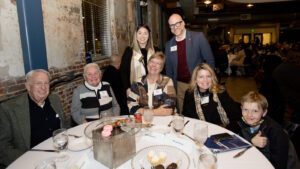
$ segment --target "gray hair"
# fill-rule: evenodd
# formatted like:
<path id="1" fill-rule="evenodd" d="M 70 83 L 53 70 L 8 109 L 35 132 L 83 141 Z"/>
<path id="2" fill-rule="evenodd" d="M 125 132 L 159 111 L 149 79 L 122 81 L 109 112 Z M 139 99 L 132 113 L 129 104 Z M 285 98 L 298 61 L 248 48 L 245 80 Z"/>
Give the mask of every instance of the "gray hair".
<path id="1" fill-rule="evenodd" d="M 47 71 L 43 69 L 33 69 L 35 70 L 31 70 L 26 74 L 25 78 L 26 82 L 30 81 L 32 77 L 32 75 L 35 73 L 39 73 L 37 72 L 43 73 L 47 75 L 49 80 L 51 79 L 50 73 Z"/>
<path id="2" fill-rule="evenodd" d="M 88 68 L 92 67 L 96 68 L 99 73 L 102 74 L 102 72 L 99 67 L 98 64 L 94 63 L 90 63 L 86 65 L 85 64 L 84 69 L 83 75 L 85 78 Z"/>

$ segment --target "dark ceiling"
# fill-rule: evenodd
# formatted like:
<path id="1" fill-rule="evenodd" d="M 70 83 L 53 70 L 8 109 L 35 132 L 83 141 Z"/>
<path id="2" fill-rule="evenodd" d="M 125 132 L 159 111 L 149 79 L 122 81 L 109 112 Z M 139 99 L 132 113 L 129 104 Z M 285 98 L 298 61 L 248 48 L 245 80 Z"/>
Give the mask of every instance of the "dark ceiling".
<path id="1" fill-rule="evenodd" d="M 254 6 L 252 8 L 248 8 L 246 3 L 238 3 L 227 0 L 212 0 L 212 3 L 209 5 L 205 5 L 202 0 L 160 0 L 160 2 L 166 10 L 168 14 L 174 13 L 175 12 L 184 15 L 185 19 L 189 24 L 194 25 L 206 23 L 241 23 L 239 24 L 248 23 L 258 23 L 262 22 L 264 23 L 271 22 L 269 23 L 276 22 L 283 23 L 287 22 L 291 22 L 300 23 L 300 0 L 295 0 L 278 2 L 260 3 L 254 3 Z M 213 5 L 220 8 L 219 10 L 213 10 Z M 249 0 L 246 2 L 254 2 Z"/>

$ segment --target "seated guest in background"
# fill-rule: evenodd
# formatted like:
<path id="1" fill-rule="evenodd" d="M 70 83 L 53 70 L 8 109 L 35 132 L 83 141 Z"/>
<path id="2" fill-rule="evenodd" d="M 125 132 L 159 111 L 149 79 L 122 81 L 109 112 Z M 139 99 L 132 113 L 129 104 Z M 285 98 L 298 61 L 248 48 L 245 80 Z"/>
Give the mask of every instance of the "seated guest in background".
<path id="1" fill-rule="evenodd" d="M 114 55 L 112 56 L 111 57 L 111 63 L 105 70 L 103 74 L 102 80 L 110 83 L 112 89 L 114 93 L 121 110 L 120 113 L 122 115 L 128 115 L 129 113 L 129 111 L 127 105 L 127 99 L 126 92 L 124 89 L 122 81 L 120 81 L 121 77 L 119 67 L 120 69 L 120 64 L 121 58 L 118 56 Z"/>
<path id="2" fill-rule="evenodd" d="M 182 114 L 185 116 L 202 120 L 219 125 L 224 127 L 228 127 L 228 125 L 236 125 L 237 120 L 240 119 L 241 115 L 238 103 L 235 102 L 228 94 L 222 86 L 218 84 L 217 78 L 215 72 L 208 64 L 204 63 L 198 65 L 194 70 L 192 76 L 190 84 L 190 89 L 186 90 L 184 99 L 183 108 Z"/>
<path id="3" fill-rule="evenodd" d="M 81 124 L 89 121 L 99 119 L 101 116 L 101 114 L 109 114 L 109 116 L 115 116 L 119 115 L 120 111 L 120 107 L 108 82 L 101 81 L 101 75 L 102 77 L 101 71 L 99 67 L 96 63 L 90 63 L 85 65 L 83 75 L 85 80 L 84 83 L 80 85 L 74 90 L 73 95 L 71 109 L 71 114 L 74 120 L 77 124 Z"/>
<path id="4" fill-rule="evenodd" d="M 21 95 L 1 103 L 0 106 L 0 132 L 1 130 L 0 139 L 0 168 L 4 167 L 8 165 L 28 150 L 51 136 L 53 131 L 62 127 L 65 128 L 69 127 L 69 122 L 64 120 L 64 115 L 60 100 L 58 96 L 53 94 L 49 94 L 49 88 L 50 74 L 46 71 L 42 69 L 35 70 L 32 70 L 27 73 L 25 87 L 26 85 L 27 93 Z"/>
<path id="5" fill-rule="evenodd" d="M 148 68 L 148 74 L 144 76 L 131 86 L 131 90 L 129 91 L 128 102 L 128 106 L 131 114 L 139 113 L 143 114 L 146 109 L 153 109 L 154 115 L 169 115 L 173 114 L 176 103 L 176 95 L 175 90 L 172 79 L 168 77 L 161 74 L 165 61 L 165 55 L 161 52 L 157 52 L 153 55 L 152 55 L 148 61 L 147 70 Z"/>
<path id="6" fill-rule="evenodd" d="M 238 123 L 239 128 L 236 128 L 239 130 L 231 130 L 240 135 L 260 150 L 276 169 L 285 169 L 291 167 L 287 167 L 288 161 L 289 146 L 289 142 L 288 135 L 284 131 L 280 125 L 270 118 L 271 117 L 266 116 L 268 107 L 268 103 L 265 97 L 257 92 L 251 91 L 242 97 L 241 102 L 242 115 L 242 119 Z"/>

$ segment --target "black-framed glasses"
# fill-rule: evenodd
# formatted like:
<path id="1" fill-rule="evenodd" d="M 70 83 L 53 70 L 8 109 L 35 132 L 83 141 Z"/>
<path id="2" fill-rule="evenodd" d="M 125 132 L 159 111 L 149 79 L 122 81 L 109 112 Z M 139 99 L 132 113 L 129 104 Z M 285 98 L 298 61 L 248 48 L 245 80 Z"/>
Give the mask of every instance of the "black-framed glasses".
<path id="1" fill-rule="evenodd" d="M 175 27 L 178 28 L 180 26 L 183 21 L 182 20 L 177 22 L 173 24 L 171 24 L 168 26 L 172 29 L 174 29 Z"/>

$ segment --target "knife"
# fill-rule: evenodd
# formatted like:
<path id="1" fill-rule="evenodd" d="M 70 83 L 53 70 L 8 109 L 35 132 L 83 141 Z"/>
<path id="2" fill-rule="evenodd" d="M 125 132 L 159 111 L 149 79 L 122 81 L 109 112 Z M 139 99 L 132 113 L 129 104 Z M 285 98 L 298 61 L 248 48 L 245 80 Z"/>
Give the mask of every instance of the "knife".
<path id="1" fill-rule="evenodd" d="M 58 150 L 54 150 L 46 149 L 48 150 L 40 149 L 31 149 L 28 151 L 36 151 L 49 152 L 58 152 Z"/>
<path id="2" fill-rule="evenodd" d="M 244 154 L 247 150 L 251 148 L 253 146 L 249 146 L 243 150 L 239 152 L 235 155 L 234 154 L 233 158 L 237 158 Z"/>

